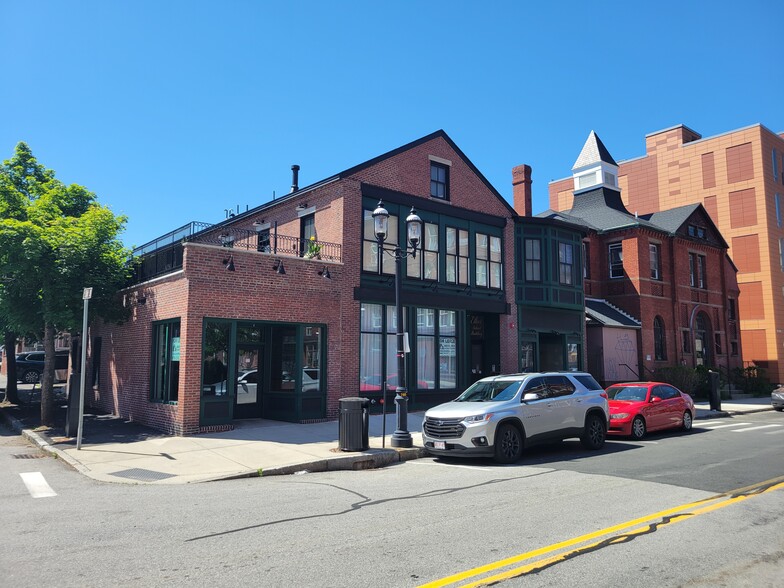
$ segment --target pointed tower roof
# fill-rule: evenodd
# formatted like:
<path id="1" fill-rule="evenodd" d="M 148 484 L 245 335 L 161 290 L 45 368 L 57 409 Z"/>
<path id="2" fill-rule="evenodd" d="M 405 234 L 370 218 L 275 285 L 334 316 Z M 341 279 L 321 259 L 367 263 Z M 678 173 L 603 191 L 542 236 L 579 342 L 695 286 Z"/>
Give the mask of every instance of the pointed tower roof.
<path id="1" fill-rule="evenodd" d="M 577 160 L 572 169 L 572 171 L 603 162 L 617 167 L 617 164 L 596 133 L 592 130 L 589 135 Z"/>

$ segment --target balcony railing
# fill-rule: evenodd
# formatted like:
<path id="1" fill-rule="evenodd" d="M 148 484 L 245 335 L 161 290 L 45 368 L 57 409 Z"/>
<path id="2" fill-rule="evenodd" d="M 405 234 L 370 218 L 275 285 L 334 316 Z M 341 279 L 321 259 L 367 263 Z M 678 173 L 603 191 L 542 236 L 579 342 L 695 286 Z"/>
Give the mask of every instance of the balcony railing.
<path id="1" fill-rule="evenodd" d="M 303 239 L 286 235 L 250 230 L 230 228 L 225 228 L 218 231 L 213 231 L 194 235 L 186 239 L 191 242 L 270 253 L 276 255 L 294 257 L 316 258 L 322 260 L 340 262 L 342 257 L 342 245 L 321 241 Z"/>
<path id="2" fill-rule="evenodd" d="M 183 241 L 255 251 L 282 256 L 312 258 L 320 260 L 342 262 L 342 245 L 321 241 L 302 239 L 268 232 L 231 228 L 209 231 L 211 224 L 192 222 L 134 250 L 134 254 L 138 264 L 135 269 L 132 283 L 139 283 L 181 269 L 183 262 Z"/>

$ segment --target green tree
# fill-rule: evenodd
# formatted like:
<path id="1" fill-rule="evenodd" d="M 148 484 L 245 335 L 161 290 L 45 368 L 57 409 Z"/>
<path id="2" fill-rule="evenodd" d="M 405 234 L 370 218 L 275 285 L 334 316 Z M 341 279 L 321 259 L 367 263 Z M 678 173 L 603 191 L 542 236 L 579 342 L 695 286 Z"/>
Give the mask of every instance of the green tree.
<path id="1" fill-rule="evenodd" d="M 26 144 L 19 143 L 12 158 L 0 165 L 0 276 L 3 280 L 0 296 L 0 322 L 18 333 L 33 333 L 44 341 L 45 365 L 42 379 L 41 424 L 51 427 L 54 419 L 53 393 L 56 332 L 76 332 L 81 324 L 83 287 L 93 287 L 93 296 L 89 305 L 93 315 L 116 321 L 123 318 L 123 308 L 117 302 L 117 292 L 128 282 L 130 253 L 118 239 L 126 221 L 125 216 L 116 216 L 106 207 L 99 204 L 95 194 L 76 184 L 66 185 L 55 178 L 55 173 L 39 164 Z"/>

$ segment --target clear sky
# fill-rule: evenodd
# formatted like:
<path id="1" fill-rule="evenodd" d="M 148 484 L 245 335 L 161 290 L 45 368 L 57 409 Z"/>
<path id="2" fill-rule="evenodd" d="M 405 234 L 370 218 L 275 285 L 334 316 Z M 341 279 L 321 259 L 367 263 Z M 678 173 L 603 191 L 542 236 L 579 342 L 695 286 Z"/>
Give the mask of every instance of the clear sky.
<path id="1" fill-rule="evenodd" d="M 525 162 L 533 167 L 534 213 L 548 209 L 548 182 L 567 177 L 591 129 L 595 130 L 617 161 L 643 156 L 645 134 L 682 123 L 707 137 L 760 122 L 775 132 L 784 131 L 784 3 L 780 0 L 636 1 L 375 1 L 119 0 L 39 1 L 0 0 L 0 159 L 9 159 L 18 141 L 27 142 L 41 163 L 55 170 L 62 181 L 85 185 L 116 213 L 129 216 L 124 244 L 136 247 L 190 221 L 220 222 L 228 209 L 252 207 L 289 192 L 292 164 L 299 164 L 302 187 L 443 128 L 503 196 L 511 200 L 511 167 Z"/>

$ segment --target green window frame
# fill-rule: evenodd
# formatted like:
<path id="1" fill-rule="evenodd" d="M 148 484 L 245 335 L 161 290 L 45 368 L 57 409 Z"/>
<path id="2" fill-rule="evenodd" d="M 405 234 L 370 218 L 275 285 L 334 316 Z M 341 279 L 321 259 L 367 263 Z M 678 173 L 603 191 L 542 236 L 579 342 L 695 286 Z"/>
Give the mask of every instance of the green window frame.
<path id="1" fill-rule="evenodd" d="M 174 403 L 178 402 L 180 351 L 180 334 L 181 322 L 179 318 L 153 323 L 153 330 L 151 372 L 150 398 L 152 402 L 165 403 Z"/>

